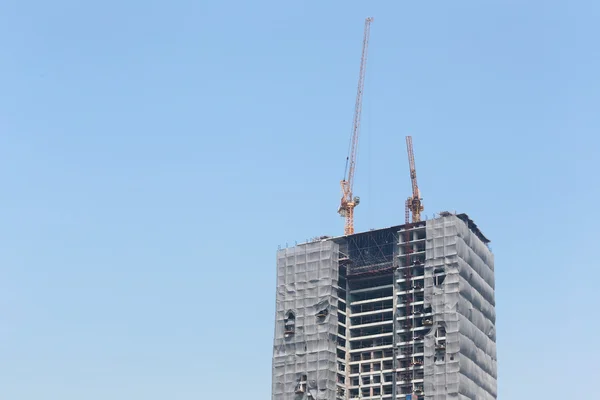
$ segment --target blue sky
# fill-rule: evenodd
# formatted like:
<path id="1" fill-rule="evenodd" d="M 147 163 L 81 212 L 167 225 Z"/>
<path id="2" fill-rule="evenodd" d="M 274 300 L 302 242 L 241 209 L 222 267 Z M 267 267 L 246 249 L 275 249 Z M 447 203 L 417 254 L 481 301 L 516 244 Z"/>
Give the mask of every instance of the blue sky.
<path id="1" fill-rule="evenodd" d="M 355 214 L 358 231 L 402 223 L 404 200 L 411 191 L 403 136 L 412 135 L 426 215 L 448 209 L 468 213 L 491 240 L 496 257 L 499 377 L 500 399 L 588 398 L 600 373 L 597 361 L 598 264 L 595 255 L 598 244 L 600 57 L 598 49 L 600 6 L 597 1 L 357 1 L 253 2 L 5 0 L 0 6 L 0 308 L 0 387 L 5 400 L 176 400 L 217 397 L 262 400 L 270 397 L 271 357 L 275 299 L 275 256 L 276 248 L 322 234 L 341 235 L 344 226 L 336 211 L 352 119 L 364 17 L 374 16 L 355 189 L 362 201 Z"/>

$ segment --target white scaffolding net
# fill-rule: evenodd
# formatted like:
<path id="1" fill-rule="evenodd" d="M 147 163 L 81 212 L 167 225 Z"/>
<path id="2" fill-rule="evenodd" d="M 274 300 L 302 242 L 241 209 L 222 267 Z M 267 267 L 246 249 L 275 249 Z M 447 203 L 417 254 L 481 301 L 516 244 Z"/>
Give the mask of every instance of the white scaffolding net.
<path id="1" fill-rule="evenodd" d="M 336 349 L 338 322 L 338 299 L 337 295 L 338 277 L 338 245 L 331 241 L 319 241 L 277 251 L 277 287 L 275 333 L 274 341 L 272 399 L 277 400 L 325 399 L 330 400 L 336 398 L 336 376 L 337 372 Z"/>
<path id="2" fill-rule="evenodd" d="M 433 307 L 433 327 L 425 337 L 424 388 L 425 400 L 464 400 L 469 399 L 492 400 L 497 398 L 497 368 L 495 334 L 494 268 L 493 255 L 484 242 L 455 214 L 427 221 L 426 229 L 425 298 L 425 305 Z"/>

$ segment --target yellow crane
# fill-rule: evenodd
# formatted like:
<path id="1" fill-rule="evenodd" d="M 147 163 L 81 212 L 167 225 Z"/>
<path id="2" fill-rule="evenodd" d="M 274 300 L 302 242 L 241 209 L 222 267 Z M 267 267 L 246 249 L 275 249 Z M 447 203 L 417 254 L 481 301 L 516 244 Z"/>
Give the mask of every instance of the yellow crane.
<path id="1" fill-rule="evenodd" d="M 354 233 L 354 208 L 359 204 L 360 200 L 359 196 L 353 197 L 353 191 L 354 175 L 356 163 L 356 159 L 362 107 L 362 99 L 363 93 L 370 32 L 370 25 L 374 18 L 368 17 L 365 21 L 364 33 L 359 76 L 357 94 L 354 115 L 351 141 L 349 153 L 346 159 L 346 167 L 343 180 L 341 182 L 341 194 L 342 192 L 341 203 L 338 212 L 341 216 L 345 218 L 345 225 L 344 234 L 349 235 Z"/>
<path id="2" fill-rule="evenodd" d="M 406 223 L 409 223 L 409 210 L 412 214 L 412 223 L 421 221 L 421 213 L 424 209 L 422 202 L 422 200 L 418 186 L 412 140 L 411 136 L 406 136 L 406 142 L 409 164 L 410 174 L 412 186 L 412 196 L 407 199 L 405 205 Z"/>

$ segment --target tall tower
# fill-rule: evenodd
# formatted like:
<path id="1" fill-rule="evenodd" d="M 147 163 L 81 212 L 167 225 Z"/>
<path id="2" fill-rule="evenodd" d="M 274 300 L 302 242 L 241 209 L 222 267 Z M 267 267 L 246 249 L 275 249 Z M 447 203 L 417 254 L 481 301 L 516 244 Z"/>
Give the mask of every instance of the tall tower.
<path id="1" fill-rule="evenodd" d="M 408 399 L 427 400 L 466 399 L 489 400 L 497 398 L 496 369 L 494 268 L 493 257 L 486 238 L 466 214 L 443 213 L 434 219 L 334 238 L 322 237 L 311 242 L 277 251 L 277 306 L 274 343 L 272 400 Z"/>

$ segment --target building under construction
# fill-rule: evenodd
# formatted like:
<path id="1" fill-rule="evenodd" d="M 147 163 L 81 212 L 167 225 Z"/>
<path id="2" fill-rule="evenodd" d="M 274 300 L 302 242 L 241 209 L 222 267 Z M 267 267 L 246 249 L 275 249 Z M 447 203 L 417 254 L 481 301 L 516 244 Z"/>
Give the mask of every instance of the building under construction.
<path id="1" fill-rule="evenodd" d="M 354 399 L 467 400 L 489 400 L 497 398 L 497 374 L 495 322 L 494 263 L 488 240 L 467 214 L 443 212 L 429 220 L 421 221 L 422 201 L 417 182 L 411 137 L 407 137 L 407 144 L 412 192 L 405 204 L 405 224 L 355 234 L 353 221 L 354 209 L 360 202 L 352 193 L 366 57 L 371 19 L 366 22 L 353 133 L 346 173 L 341 183 L 342 195 L 339 211 L 346 221 L 344 236 L 319 238 L 294 247 L 279 250 L 277 254 L 277 286 L 272 391 L 272 400 L 347 400 Z"/>
<path id="2" fill-rule="evenodd" d="M 488 241 L 467 214 L 443 214 L 431 220 L 334 238 L 325 238 L 277 251 L 277 298 L 273 366 L 273 399 L 406 399 L 409 394 L 414 399 L 471 399 L 484 400 L 496 398 L 496 360 L 493 256 L 487 245 Z"/>

